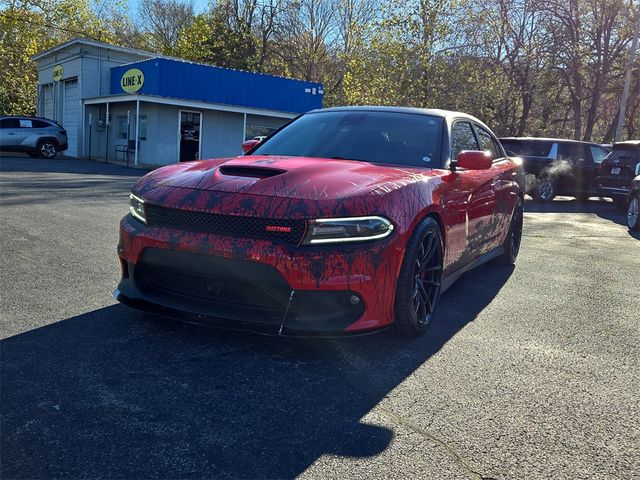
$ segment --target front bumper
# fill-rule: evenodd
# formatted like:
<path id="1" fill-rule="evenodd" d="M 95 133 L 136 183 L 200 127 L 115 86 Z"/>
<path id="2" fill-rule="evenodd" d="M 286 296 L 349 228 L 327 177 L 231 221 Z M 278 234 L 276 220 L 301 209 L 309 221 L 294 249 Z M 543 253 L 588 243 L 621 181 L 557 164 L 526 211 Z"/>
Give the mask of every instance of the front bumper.
<path id="1" fill-rule="evenodd" d="M 348 333 L 365 333 L 386 327 L 392 322 L 396 280 L 403 252 L 396 237 L 369 244 L 325 247 L 289 247 L 262 240 L 242 239 L 145 226 L 128 215 L 122 220 L 118 250 L 122 268 L 122 276 L 116 295 L 119 301 L 133 307 L 185 320 L 233 328 L 255 330 L 268 333 L 295 335 Z"/>

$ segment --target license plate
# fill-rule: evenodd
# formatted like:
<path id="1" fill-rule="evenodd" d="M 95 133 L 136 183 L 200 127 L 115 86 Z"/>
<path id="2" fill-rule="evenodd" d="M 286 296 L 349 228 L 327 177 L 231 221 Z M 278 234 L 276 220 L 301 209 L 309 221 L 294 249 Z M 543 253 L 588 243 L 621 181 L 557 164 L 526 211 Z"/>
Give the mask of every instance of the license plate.
<path id="1" fill-rule="evenodd" d="M 611 173 L 612 175 L 616 175 L 620 174 L 621 168 L 619 167 L 615 167 L 611 169 Z"/>

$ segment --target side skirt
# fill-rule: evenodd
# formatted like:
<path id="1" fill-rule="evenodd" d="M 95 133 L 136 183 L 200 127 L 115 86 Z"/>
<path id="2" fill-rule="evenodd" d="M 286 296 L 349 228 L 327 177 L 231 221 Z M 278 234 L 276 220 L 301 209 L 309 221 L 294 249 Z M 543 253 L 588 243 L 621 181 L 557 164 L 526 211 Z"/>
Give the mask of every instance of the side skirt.
<path id="1" fill-rule="evenodd" d="M 504 247 L 500 246 L 482 255 L 463 267 L 448 275 L 442 282 L 442 292 L 444 292 L 461 276 L 466 272 L 471 270 L 500 256 L 505 252 Z"/>

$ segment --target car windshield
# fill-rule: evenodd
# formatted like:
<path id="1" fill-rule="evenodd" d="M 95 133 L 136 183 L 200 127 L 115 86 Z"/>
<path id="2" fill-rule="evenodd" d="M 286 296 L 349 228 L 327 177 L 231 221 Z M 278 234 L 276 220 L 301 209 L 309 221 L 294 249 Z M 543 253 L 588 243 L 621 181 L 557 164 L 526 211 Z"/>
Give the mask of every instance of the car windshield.
<path id="1" fill-rule="evenodd" d="M 443 122 L 443 118 L 426 115 L 405 113 L 355 110 L 345 111 L 315 112 L 304 115 L 284 128 L 253 151 L 251 155 L 276 155 L 357 160 L 375 163 L 394 164 L 434 168 L 439 167 Z"/>

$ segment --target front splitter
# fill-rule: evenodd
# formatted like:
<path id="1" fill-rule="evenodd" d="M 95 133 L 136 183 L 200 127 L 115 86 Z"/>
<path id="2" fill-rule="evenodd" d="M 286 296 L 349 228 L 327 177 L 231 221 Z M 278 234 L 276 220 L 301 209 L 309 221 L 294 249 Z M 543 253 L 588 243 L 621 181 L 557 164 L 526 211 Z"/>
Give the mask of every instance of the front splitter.
<path id="1" fill-rule="evenodd" d="M 188 323 L 220 329 L 244 332 L 270 336 L 329 338 L 341 338 L 371 335 L 389 329 L 385 327 L 355 332 L 337 331 L 321 331 L 292 329 L 282 325 L 272 325 L 252 322 L 233 320 L 233 321 L 213 316 L 198 314 L 176 309 L 140 299 L 129 298 L 117 288 L 112 293 L 115 300 L 131 308 L 176 320 Z"/>

